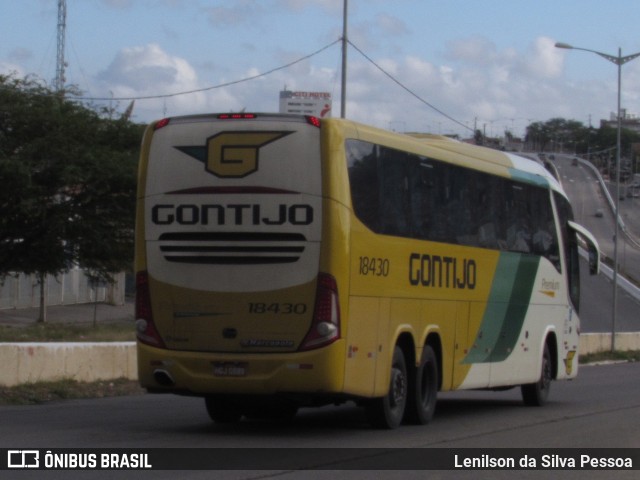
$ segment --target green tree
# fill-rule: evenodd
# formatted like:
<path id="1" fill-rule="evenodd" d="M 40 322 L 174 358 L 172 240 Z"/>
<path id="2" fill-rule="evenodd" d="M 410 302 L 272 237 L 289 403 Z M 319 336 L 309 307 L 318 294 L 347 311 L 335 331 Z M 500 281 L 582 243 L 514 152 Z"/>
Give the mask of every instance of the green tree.
<path id="1" fill-rule="evenodd" d="M 0 277 L 17 271 L 37 275 L 41 284 L 48 274 L 57 275 L 78 264 L 89 271 L 97 278 L 109 281 L 113 273 L 129 268 L 132 261 L 137 156 L 142 127 L 125 119 L 113 120 L 102 117 L 98 111 L 58 95 L 36 80 L 0 75 L 0 177 L 3 187 L 0 192 Z M 46 318 L 44 291 L 41 291 L 41 321 Z"/>
<path id="2" fill-rule="evenodd" d="M 608 151 L 616 146 L 617 129 L 610 126 L 603 126 L 598 129 L 587 127 L 580 122 L 561 118 L 553 118 L 545 122 L 535 122 L 526 127 L 526 141 L 533 150 L 543 151 L 551 149 L 557 150 L 561 148 L 568 149 L 577 154 L 586 154 L 590 152 L 597 152 Z M 632 143 L 640 141 L 640 134 L 631 130 L 623 128 L 621 132 L 621 156 L 630 158 Z"/>
<path id="3" fill-rule="evenodd" d="M 527 127 L 526 132 L 525 141 L 530 144 L 532 149 L 543 152 L 545 149 L 551 137 L 549 133 L 548 127 L 545 123 L 539 122 L 534 122 Z"/>

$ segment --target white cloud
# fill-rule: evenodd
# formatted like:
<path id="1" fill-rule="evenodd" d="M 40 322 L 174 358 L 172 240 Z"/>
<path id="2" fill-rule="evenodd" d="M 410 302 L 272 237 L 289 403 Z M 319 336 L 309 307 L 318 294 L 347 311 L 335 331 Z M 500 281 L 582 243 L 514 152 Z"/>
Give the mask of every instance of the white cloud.
<path id="1" fill-rule="evenodd" d="M 167 95 L 196 90 L 209 86 L 201 83 L 195 70 L 185 59 L 169 54 L 156 44 L 150 44 L 145 46 L 131 47 L 120 50 L 107 69 L 99 74 L 100 90 L 110 92 L 114 98 Z M 227 92 L 217 90 L 207 91 L 156 99 L 138 100 L 134 114 L 147 120 L 161 116 L 165 113 L 169 115 L 204 112 L 210 110 L 214 104 L 221 112 L 238 107 L 238 101 Z"/>
<path id="2" fill-rule="evenodd" d="M 527 73 L 539 78 L 554 78 L 560 75 L 562 71 L 563 61 L 563 55 L 561 51 L 555 47 L 555 41 L 547 37 L 539 37 L 523 56 L 523 64 Z"/>
<path id="3" fill-rule="evenodd" d="M 486 125 L 496 134 L 501 134 L 506 124 L 520 133 L 529 120 L 544 120 L 557 116 L 567 117 L 582 103 L 589 101 L 595 104 L 592 84 L 564 88 L 561 81 L 562 57 L 554 49 L 552 40 L 542 37 L 535 40 L 524 53 L 512 49 L 498 50 L 493 42 L 477 37 L 453 43 L 447 49 L 447 63 L 430 62 L 414 55 L 374 58 L 377 64 L 422 99 L 469 127 Z M 313 58 L 260 78 L 202 92 L 155 100 L 141 100 L 135 103 L 134 118 L 145 121 L 162 116 L 209 112 L 248 111 L 277 111 L 279 91 L 286 85 L 289 89 L 331 91 L 334 101 L 334 115 L 338 115 L 340 100 L 340 66 L 320 66 Z M 216 68 L 205 70 L 211 76 L 201 77 L 193 66 L 183 58 L 168 53 L 156 44 L 122 49 L 99 77 L 99 92 L 109 92 L 115 97 L 144 96 L 190 91 L 256 76 L 265 71 L 254 66 L 240 71 L 229 70 L 224 78 Z M 438 133 L 468 133 L 466 129 L 447 119 L 400 87 L 351 48 L 349 55 L 347 98 L 347 118 L 385 128 L 430 131 Z M 304 53 L 283 49 L 274 56 L 280 65 L 301 57 Z M 629 78 L 637 78 L 640 69 L 629 70 Z"/>
<path id="4" fill-rule="evenodd" d="M 556 116 L 566 116 L 582 95 L 579 91 L 575 97 L 563 92 L 559 77 L 562 71 L 562 57 L 556 52 L 551 39 L 543 37 L 536 39 L 525 53 L 511 48 L 499 50 L 494 43 L 480 36 L 453 42 L 447 46 L 446 57 L 451 62 L 436 64 L 414 56 L 374 59 L 378 64 L 419 97 L 470 128 L 477 122 L 481 126 L 485 124 L 499 135 L 506 126 L 514 128 L 517 120 L 523 128 L 530 119 L 546 119 Z M 367 123 L 378 122 L 377 126 L 385 128 L 400 121 L 410 130 L 426 128 L 437 133 L 464 132 L 464 128 L 444 117 L 403 90 L 362 59 L 357 59 L 357 66 L 352 64 L 349 71 L 348 116 Z"/>
<path id="5" fill-rule="evenodd" d="M 0 61 L 0 74 L 9 75 L 15 74 L 19 78 L 26 77 L 26 72 L 22 66 L 14 63 L 8 62 Z"/>
<path id="6" fill-rule="evenodd" d="M 179 57 L 172 56 L 163 51 L 158 44 L 150 44 L 142 47 L 130 47 L 122 49 L 104 72 L 99 75 L 102 80 L 110 84 L 114 88 L 125 88 L 140 93 L 156 93 L 175 87 L 188 89 L 197 87 L 197 76 L 195 71 L 186 60 Z"/>

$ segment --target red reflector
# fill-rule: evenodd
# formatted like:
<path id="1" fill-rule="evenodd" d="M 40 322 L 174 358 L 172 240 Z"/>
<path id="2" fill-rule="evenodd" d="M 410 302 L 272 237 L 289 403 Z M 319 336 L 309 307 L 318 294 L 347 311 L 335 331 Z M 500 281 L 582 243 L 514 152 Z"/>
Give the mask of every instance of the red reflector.
<path id="1" fill-rule="evenodd" d="M 166 126 L 170 123 L 170 118 L 164 118 L 155 123 L 154 128 L 154 130 L 158 130 Z"/>
<path id="2" fill-rule="evenodd" d="M 258 116 L 257 115 L 252 113 L 233 113 L 229 114 L 221 114 L 216 118 L 223 120 L 227 120 L 248 119 L 254 119 Z"/>

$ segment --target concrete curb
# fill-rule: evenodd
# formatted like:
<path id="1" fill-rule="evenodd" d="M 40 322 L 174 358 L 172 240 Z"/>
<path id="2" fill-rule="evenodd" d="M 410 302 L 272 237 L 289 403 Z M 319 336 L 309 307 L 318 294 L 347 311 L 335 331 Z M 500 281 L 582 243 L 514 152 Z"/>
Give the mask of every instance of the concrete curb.
<path id="1" fill-rule="evenodd" d="M 589 354 L 611 351 L 611 333 L 586 333 L 580 335 L 579 354 Z M 640 332 L 617 332 L 615 335 L 615 349 L 618 351 L 631 351 L 640 350 Z"/>
<path id="2" fill-rule="evenodd" d="M 64 378 L 72 378 L 79 381 L 107 380 L 124 377 L 133 380 L 137 380 L 136 342 L 127 342 L 55 343 L 51 342 L 39 343 L 0 343 L 0 385 L 8 386 L 41 381 L 52 381 Z"/>
<path id="3" fill-rule="evenodd" d="M 72 378 L 79 381 L 111 380 L 117 378 L 125 378 L 137 381 L 137 359 L 135 342 L 91 343 L 0 343 L 0 385 L 10 386 L 41 381 L 52 381 L 64 378 Z M 587 333 L 580 336 L 580 354 L 603 352 L 611 349 L 611 333 Z M 640 332 L 616 333 L 616 349 L 621 351 L 640 350 Z"/>

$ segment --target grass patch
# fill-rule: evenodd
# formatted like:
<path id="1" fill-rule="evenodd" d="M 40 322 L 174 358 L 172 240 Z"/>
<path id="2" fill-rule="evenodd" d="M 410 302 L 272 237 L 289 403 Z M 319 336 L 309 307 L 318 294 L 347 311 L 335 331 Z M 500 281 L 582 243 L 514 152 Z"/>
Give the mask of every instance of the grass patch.
<path id="1" fill-rule="evenodd" d="M 54 401 L 74 399 L 103 398 L 108 397 L 143 394 L 144 390 L 139 385 L 137 381 L 121 378 L 113 380 L 89 382 L 80 382 L 70 379 L 65 379 L 57 381 L 28 383 L 10 387 L 0 386 L 0 405 L 36 405 Z"/>
<path id="2" fill-rule="evenodd" d="M 627 361 L 631 362 L 640 361 L 640 351 L 637 350 L 633 351 L 618 351 L 610 352 L 612 351 L 601 352 L 579 356 L 579 363 L 582 364 L 593 363 L 607 361 Z"/>
<path id="3" fill-rule="evenodd" d="M 110 323 L 87 324 L 41 323 L 32 324 L 25 326 L 18 326 L 0 325 L 0 342 L 100 342 L 123 341 L 135 341 L 135 330 L 133 322 L 114 322 Z"/>

